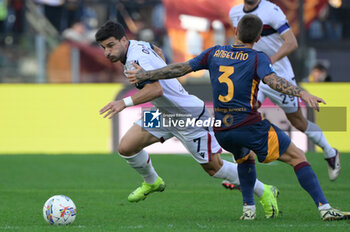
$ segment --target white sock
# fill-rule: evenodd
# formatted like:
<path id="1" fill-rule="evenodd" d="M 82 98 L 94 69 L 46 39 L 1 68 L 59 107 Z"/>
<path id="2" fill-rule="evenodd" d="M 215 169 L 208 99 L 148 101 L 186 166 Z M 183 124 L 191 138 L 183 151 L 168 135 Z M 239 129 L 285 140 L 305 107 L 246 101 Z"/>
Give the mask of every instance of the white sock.
<path id="1" fill-rule="evenodd" d="M 256 179 L 254 188 L 254 192 L 259 198 L 263 195 L 264 191 L 264 184 L 257 179 Z"/>
<path id="2" fill-rule="evenodd" d="M 222 160 L 223 164 L 223 165 L 220 170 L 216 172 L 213 176 L 215 178 L 225 179 L 229 181 L 231 183 L 239 186 L 240 184 L 238 176 L 237 168 L 237 164 L 224 160 Z"/>
<path id="3" fill-rule="evenodd" d="M 327 210 L 332 208 L 331 207 L 329 203 L 325 204 L 324 204 L 318 207 L 318 209 L 319 211 L 323 210 Z"/>
<path id="4" fill-rule="evenodd" d="M 256 209 L 255 205 L 244 205 L 243 208 L 243 212 L 248 209 L 249 209 L 255 212 L 256 210 Z"/>
<path id="5" fill-rule="evenodd" d="M 213 176 L 214 178 L 218 178 L 227 180 L 231 183 L 237 186 L 240 186 L 240 182 L 239 180 L 237 168 L 237 164 L 224 160 L 222 160 L 223 164 L 223 165 L 220 170 L 216 172 Z M 254 193 L 259 197 L 261 197 L 263 195 L 264 191 L 264 184 L 257 179 L 256 180 L 254 188 Z"/>
<path id="6" fill-rule="evenodd" d="M 335 150 L 330 146 L 325 137 L 320 127 L 316 124 L 310 121 L 308 121 L 308 125 L 306 130 L 305 133 L 308 137 L 310 139 L 317 145 L 321 147 L 323 149 L 325 158 L 330 158 L 335 156 L 336 154 Z"/>
<path id="7" fill-rule="evenodd" d="M 140 152 L 132 156 L 125 156 L 121 155 L 131 167 L 135 169 L 144 179 L 145 183 L 153 184 L 156 180 L 158 177 L 158 175 L 154 169 L 149 155 L 148 154 L 145 150 L 141 150 Z"/>

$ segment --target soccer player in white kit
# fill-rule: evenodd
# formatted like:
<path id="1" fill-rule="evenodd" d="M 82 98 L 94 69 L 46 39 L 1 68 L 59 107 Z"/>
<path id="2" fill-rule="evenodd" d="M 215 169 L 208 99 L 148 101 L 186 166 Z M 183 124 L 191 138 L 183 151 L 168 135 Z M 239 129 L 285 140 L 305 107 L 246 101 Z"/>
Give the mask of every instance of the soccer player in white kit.
<path id="1" fill-rule="evenodd" d="M 244 0 L 244 4 L 238 5 L 231 9 L 229 15 L 234 28 L 236 28 L 240 19 L 246 14 L 253 14 L 258 16 L 263 22 L 263 29 L 260 40 L 254 45 L 253 49 L 265 52 L 270 58 L 274 69 L 277 75 L 296 85 L 296 83 L 292 67 L 287 55 L 297 48 L 297 41 L 289 25 L 285 15 L 277 5 L 266 0 Z M 260 81 L 258 96 L 258 101 L 260 106 L 267 96 L 275 104 L 281 107 L 284 111 L 288 119 L 294 127 L 303 132 L 316 144 L 322 148 L 324 152 L 325 159 L 328 165 L 328 172 L 330 180 L 334 180 L 338 177 L 340 170 L 340 155 L 338 151 L 330 146 L 325 137 L 320 127 L 314 123 L 306 119 L 302 114 L 299 105 L 299 98 L 282 94 L 272 89 L 267 85 Z"/>
<path id="2" fill-rule="evenodd" d="M 237 170 L 237 164 L 220 159 L 221 148 L 216 140 L 211 128 L 197 127 L 180 128 L 182 127 L 143 128 L 140 120 L 133 125 L 122 138 L 118 147 L 121 157 L 145 179 L 142 185 L 131 193 L 128 197 L 129 202 L 137 202 L 146 198 L 148 194 L 156 191 L 160 192 L 165 189 L 165 182 L 160 178 L 152 165 L 150 157 L 144 148 L 156 142 L 162 142 L 174 136 L 180 140 L 196 160 L 210 176 L 227 180 L 234 184 L 239 186 L 239 182 Z M 113 101 L 100 110 L 100 114 L 107 113 L 103 116 L 111 118 L 119 112 L 129 106 L 150 102 L 163 113 L 172 114 L 190 114 L 195 118 L 199 120 L 205 120 L 211 116 L 205 108 L 204 102 L 195 96 L 188 94 L 182 86 L 175 78 L 171 80 L 149 81 L 139 83 L 136 87 L 140 90 L 132 96 L 119 100 Z M 109 21 L 100 27 L 96 35 L 96 40 L 104 50 L 106 58 L 113 62 L 121 61 L 124 65 L 133 62 L 137 63 L 146 70 L 152 70 L 166 66 L 164 60 L 156 53 L 153 45 L 147 42 L 131 40 L 127 39 L 124 29 L 121 24 Z M 276 199 L 278 194 L 278 189 L 273 186 L 265 185 L 261 182 L 257 180 L 253 191 L 257 194 L 264 209 L 266 217 L 273 217 L 278 215 L 278 208 Z"/>

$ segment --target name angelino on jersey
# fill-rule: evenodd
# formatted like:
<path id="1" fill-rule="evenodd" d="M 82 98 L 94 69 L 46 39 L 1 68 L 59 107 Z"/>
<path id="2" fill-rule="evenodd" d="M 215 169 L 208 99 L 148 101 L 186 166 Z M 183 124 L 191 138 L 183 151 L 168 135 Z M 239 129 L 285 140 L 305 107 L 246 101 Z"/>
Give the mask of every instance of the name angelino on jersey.
<path id="1" fill-rule="evenodd" d="M 230 52 L 223 50 L 217 50 L 213 56 L 215 57 L 222 58 L 230 59 L 235 60 L 247 60 L 249 56 L 249 54 L 241 51 L 234 52 Z"/>

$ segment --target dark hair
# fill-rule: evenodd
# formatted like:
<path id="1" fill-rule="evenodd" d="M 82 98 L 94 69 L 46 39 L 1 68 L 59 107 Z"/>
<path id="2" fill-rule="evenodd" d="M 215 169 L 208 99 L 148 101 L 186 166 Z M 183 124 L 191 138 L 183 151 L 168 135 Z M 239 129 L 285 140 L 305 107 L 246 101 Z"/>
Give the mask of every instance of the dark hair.
<path id="1" fill-rule="evenodd" d="M 262 22 L 258 16 L 252 14 L 248 14 L 241 18 L 241 19 L 238 24 L 237 31 L 238 29 L 238 39 L 244 43 L 254 43 L 256 40 L 261 34 L 263 27 L 263 26 Z"/>
<path id="2" fill-rule="evenodd" d="M 119 40 L 125 36 L 126 35 L 125 32 L 124 27 L 119 23 L 112 21 L 107 21 L 106 23 L 101 26 L 97 32 L 96 31 L 95 38 L 96 42 L 100 42 L 105 40 L 109 38 L 109 37 L 113 37 Z"/>
<path id="3" fill-rule="evenodd" d="M 313 69 L 317 69 L 324 72 L 327 72 L 327 68 L 321 63 L 317 63 L 313 68 Z"/>

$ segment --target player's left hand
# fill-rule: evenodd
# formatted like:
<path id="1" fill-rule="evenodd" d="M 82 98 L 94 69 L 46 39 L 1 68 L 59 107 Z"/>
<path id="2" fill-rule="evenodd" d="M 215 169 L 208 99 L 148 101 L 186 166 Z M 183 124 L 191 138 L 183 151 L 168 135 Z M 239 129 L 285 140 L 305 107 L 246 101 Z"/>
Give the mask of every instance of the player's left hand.
<path id="1" fill-rule="evenodd" d="M 114 115 L 115 115 L 122 111 L 122 110 L 126 108 L 125 104 L 123 100 L 117 100 L 119 101 L 114 101 L 109 103 L 105 106 L 99 111 L 100 115 L 105 114 L 103 113 L 108 112 L 102 117 L 106 118 L 108 115 L 110 120 L 112 117 L 113 119 Z"/>
<path id="2" fill-rule="evenodd" d="M 146 71 L 140 66 L 135 63 L 132 63 L 135 69 L 131 70 L 126 70 L 125 72 L 126 76 L 131 84 L 135 84 L 139 82 L 144 81 L 149 79 Z"/>
<path id="3" fill-rule="evenodd" d="M 317 104 L 321 103 L 326 104 L 326 103 L 323 99 L 316 96 L 310 94 L 305 91 L 302 91 L 300 94 L 301 99 L 305 102 L 311 107 L 313 108 L 317 111 L 319 111 L 319 105 Z"/>

